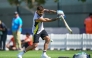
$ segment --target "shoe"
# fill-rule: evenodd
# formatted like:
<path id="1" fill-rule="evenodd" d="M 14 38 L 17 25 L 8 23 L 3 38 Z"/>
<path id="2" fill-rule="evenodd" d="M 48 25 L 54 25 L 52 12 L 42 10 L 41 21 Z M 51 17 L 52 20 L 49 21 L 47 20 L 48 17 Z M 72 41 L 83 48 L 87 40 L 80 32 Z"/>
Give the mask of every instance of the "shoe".
<path id="1" fill-rule="evenodd" d="M 17 56 L 18 58 L 22 58 L 22 56 L 24 53 L 25 52 L 20 52 Z"/>
<path id="2" fill-rule="evenodd" d="M 20 55 L 18 55 L 18 58 L 22 58 L 22 56 Z"/>
<path id="3" fill-rule="evenodd" d="M 52 58 L 50 57 L 46 54 L 42 54 L 41 58 Z"/>

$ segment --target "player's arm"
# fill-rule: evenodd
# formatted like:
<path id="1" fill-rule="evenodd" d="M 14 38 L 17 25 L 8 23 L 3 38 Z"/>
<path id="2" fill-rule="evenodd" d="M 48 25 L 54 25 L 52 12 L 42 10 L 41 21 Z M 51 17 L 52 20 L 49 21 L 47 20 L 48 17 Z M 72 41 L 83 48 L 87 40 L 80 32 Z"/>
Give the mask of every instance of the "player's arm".
<path id="1" fill-rule="evenodd" d="M 51 19 L 47 18 L 43 18 L 39 17 L 41 18 L 36 19 L 36 22 L 50 22 L 58 20 L 60 18 L 55 18 Z"/>
<path id="2" fill-rule="evenodd" d="M 56 13 L 58 12 L 54 10 L 44 9 L 44 12 L 52 13 Z"/>

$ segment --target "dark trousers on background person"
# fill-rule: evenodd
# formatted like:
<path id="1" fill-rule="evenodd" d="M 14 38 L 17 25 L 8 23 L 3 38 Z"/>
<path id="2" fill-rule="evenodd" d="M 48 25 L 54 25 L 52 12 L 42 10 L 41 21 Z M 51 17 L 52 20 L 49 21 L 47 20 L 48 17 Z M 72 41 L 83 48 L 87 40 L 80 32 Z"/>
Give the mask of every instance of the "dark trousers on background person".
<path id="1" fill-rule="evenodd" d="M 7 32 L 5 32 L 1 35 L 0 36 L 0 49 L 5 50 L 6 46 L 5 48 L 6 44 L 7 36 Z"/>
<path id="2" fill-rule="evenodd" d="M 26 43 L 22 44 L 22 48 L 25 47 L 23 48 L 27 48 L 29 45 L 27 41 Z M 21 40 L 21 43 L 25 41 L 23 40 Z"/>
<path id="3" fill-rule="evenodd" d="M 29 46 L 28 42 L 22 45 L 24 46 L 21 46 L 27 48 Z"/>

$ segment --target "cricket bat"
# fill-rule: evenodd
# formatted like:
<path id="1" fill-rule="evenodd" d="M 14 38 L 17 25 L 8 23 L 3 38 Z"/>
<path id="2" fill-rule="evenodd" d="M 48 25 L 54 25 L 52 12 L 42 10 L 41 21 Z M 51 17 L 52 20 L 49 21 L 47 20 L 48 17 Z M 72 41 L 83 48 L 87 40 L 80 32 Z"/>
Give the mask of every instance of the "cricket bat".
<path id="1" fill-rule="evenodd" d="M 64 23 L 70 34 L 72 34 L 72 30 L 71 29 L 65 20 L 63 16 L 59 16 L 61 17 L 60 21 L 61 19 Z"/>

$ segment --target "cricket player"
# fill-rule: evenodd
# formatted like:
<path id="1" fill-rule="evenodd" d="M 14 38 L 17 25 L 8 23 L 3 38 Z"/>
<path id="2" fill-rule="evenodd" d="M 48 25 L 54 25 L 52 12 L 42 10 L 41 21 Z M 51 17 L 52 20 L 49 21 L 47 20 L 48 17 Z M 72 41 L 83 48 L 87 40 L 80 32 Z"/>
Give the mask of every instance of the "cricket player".
<path id="1" fill-rule="evenodd" d="M 43 48 L 44 46 L 43 52 L 41 56 L 41 58 L 52 58 L 50 57 L 46 54 L 46 50 L 47 51 L 50 40 L 50 38 L 47 33 L 45 29 L 44 30 L 43 22 L 50 22 L 58 20 L 60 18 L 52 18 L 54 19 L 47 18 L 43 18 L 44 14 L 44 12 L 53 13 L 57 13 L 57 11 L 53 10 L 44 9 L 42 6 L 38 6 L 36 11 L 35 12 L 33 20 L 33 25 L 32 29 L 33 35 L 33 45 L 31 46 L 29 46 L 23 51 L 18 54 L 18 58 L 22 58 L 23 54 L 30 50 L 31 50 L 35 49 L 38 45 L 39 41 L 39 37 L 41 37 L 44 41 L 45 39 L 45 43 L 42 44 L 44 44 Z"/>

